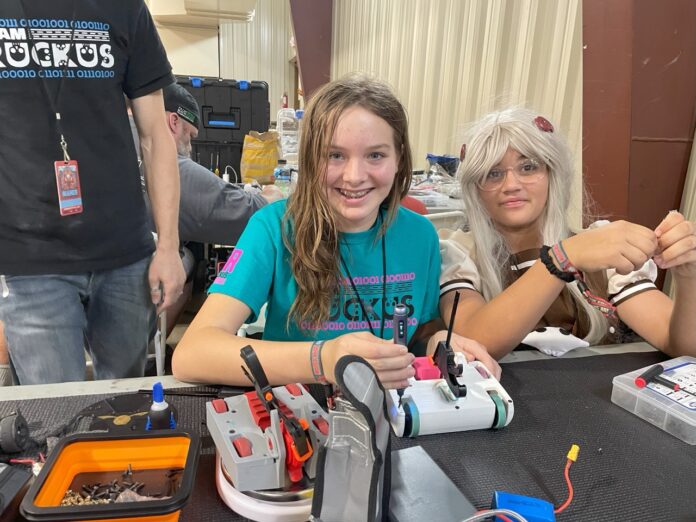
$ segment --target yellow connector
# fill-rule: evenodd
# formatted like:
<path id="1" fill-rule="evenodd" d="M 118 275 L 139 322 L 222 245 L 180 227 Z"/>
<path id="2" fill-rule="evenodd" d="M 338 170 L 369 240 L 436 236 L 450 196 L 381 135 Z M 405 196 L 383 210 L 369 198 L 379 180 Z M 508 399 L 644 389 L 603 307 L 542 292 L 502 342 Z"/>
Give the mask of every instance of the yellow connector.
<path id="1" fill-rule="evenodd" d="M 577 459 L 579 452 L 579 446 L 575 444 L 573 444 L 570 449 L 567 455 L 567 459 L 573 461 L 574 463 Z"/>

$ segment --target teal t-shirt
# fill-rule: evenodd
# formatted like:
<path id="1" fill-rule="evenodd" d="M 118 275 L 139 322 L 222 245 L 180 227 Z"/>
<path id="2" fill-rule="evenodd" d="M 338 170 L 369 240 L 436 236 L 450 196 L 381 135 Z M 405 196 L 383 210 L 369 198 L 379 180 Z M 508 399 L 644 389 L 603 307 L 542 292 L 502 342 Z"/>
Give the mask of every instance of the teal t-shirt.
<path id="1" fill-rule="evenodd" d="M 303 324 L 301 329 L 293 320 L 287 329 L 287 316 L 297 294 L 297 285 L 290 268 L 290 254 L 284 245 L 281 234 L 282 219 L 286 209 L 286 199 L 262 208 L 253 215 L 225 266 L 209 289 L 209 293 L 221 293 L 237 298 L 252 310 L 248 322 L 255 320 L 263 304 L 267 302 L 266 321 L 263 339 L 279 341 L 296 341 L 334 338 L 347 333 L 372 330 L 378 337 L 384 320 L 383 338 L 392 339 L 392 315 L 395 304 L 403 304 L 409 309 L 408 332 L 409 341 L 418 326 L 438 317 L 440 257 L 437 233 L 433 226 L 427 219 L 402 207 L 387 231 L 385 238 L 386 284 L 385 317 L 382 317 L 383 271 L 381 239 L 375 240 L 380 220 L 368 231 L 340 234 L 340 250 L 363 306 L 359 302 L 342 266 L 343 282 L 340 293 L 333 301 L 329 319 L 320 325 Z"/>

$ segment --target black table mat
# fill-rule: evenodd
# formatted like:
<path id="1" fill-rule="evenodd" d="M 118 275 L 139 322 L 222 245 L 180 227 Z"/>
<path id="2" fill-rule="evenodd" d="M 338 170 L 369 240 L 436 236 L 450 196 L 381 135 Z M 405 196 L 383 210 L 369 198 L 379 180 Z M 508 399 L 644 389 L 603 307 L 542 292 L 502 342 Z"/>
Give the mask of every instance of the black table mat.
<path id="1" fill-rule="evenodd" d="M 580 456 L 569 472 L 576 492 L 572 504 L 558 517 L 559 521 L 615 521 L 619 520 L 696 522 L 696 446 L 689 445 L 611 403 L 612 377 L 663 360 L 664 356 L 657 353 L 633 353 L 572 359 L 544 360 L 504 365 L 502 383 L 515 402 L 515 415 L 510 425 L 499 431 L 485 430 L 393 440 L 394 450 L 420 444 L 477 508 L 489 507 L 494 490 L 536 496 L 558 505 L 566 499 L 567 493 L 563 472 L 568 451 L 572 443 L 580 444 Z M 214 475 L 214 446 L 205 425 L 204 397 L 166 397 L 179 411 L 179 427 L 201 434 L 202 450 L 194 492 L 181 515 L 181 521 L 247 520 L 230 511 L 217 496 Z M 31 425 L 53 426 L 66 421 L 85 407 L 104 397 L 95 395 L 0 402 L 0 415 L 6 415 L 18 406 Z"/>

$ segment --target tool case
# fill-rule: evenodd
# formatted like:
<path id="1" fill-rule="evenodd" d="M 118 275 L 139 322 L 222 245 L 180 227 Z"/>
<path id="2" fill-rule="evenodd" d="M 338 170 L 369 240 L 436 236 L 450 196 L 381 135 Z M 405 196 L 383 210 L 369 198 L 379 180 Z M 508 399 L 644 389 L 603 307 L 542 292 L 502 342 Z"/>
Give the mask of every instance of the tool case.
<path id="1" fill-rule="evenodd" d="M 208 77 L 176 76 L 176 81 L 191 93 L 199 104 L 201 120 L 198 136 L 192 143 L 193 147 L 192 158 L 199 163 L 212 171 L 219 167 L 220 174 L 225 173 L 225 166 L 230 166 L 239 174 L 242 149 L 245 135 L 251 131 L 266 132 L 270 127 L 270 107 L 267 82 L 235 80 Z M 241 181 L 239 177 L 230 172 L 230 181 Z"/>

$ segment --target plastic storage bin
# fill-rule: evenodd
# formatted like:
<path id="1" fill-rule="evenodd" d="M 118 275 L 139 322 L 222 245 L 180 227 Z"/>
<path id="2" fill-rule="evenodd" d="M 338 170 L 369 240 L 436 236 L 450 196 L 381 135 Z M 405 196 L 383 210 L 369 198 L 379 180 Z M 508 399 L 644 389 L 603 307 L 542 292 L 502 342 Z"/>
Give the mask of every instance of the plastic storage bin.
<path id="1" fill-rule="evenodd" d="M 82 434 L 70 436 L 61 440 L 52 453 L 19 507 L 22 515 L 30 521 L 89 520 L 171 522 L 178 521 L 180 510 L 186 503 L 193 488 L 199 455 L 199 441 L 196 435 L 176 430 L 162 430 L 149 432 L 119 435 L 97 434 Z M 120 480 L 125 469 L 132 469 L 134 480 L 148 472 L 149 479 L 144 489 L 160 487 L 158 480 L 174 469 L 181 474 L 177 487 L 168 498 L 107 504 L 60 506 L 68 489 L 79 492 L 81 483 L 108 482 L 114 477 Z"/>
<path id="2" fill-rule="evenodd" d="M 280 140 L 282 156 L 285 159 L 291 161 L 296 158 L 299 151 L 299 121 L 295 115 L 295 110 L 291 108 L 285 108 L 279 110 L 277 114 L 276 127 Z"/>
<path id="3" fill-rule="evenodd" d="M 662 376 L 681 385 L 681 391 L 674 391 L 667 387 L 651 381 L 645 388 L 638 388 L 635 383 L 635 378 L 645 372 L 650 366 L 617 376 L 613 380 L 613 386 L 611 400 L 616 404 L 687 443 L 692 445 L 696 444 L 696 358 L 688 356 L 682 356 L 660 364 L 666 369 Z"/>

